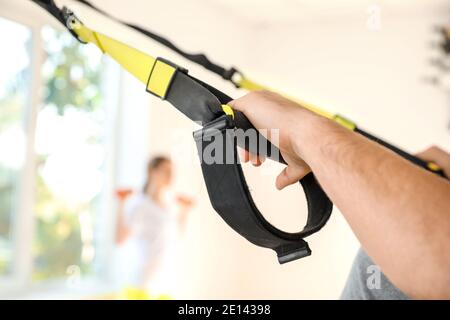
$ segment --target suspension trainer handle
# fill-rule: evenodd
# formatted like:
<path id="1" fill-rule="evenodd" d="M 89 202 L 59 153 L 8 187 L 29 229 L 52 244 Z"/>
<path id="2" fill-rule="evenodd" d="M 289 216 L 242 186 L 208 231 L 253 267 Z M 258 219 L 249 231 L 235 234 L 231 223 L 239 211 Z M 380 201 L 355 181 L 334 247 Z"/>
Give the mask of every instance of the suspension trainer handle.
<path id="1" fill-rule="evenodd" d="M 327 222 L 331 214 L 333 206 L 330 200 L 320 186 L 312 173 L 303 178 L 299 182 L 303 189 L 307 200 L 308 210 L 308 217 L 306 225 L 300 232 L 294 233 L 285 232 L 270 224 L 257 208 L 252 198 L 237 155 L 237 149 L 239 138 L 236 133 L 236 124 L 232 116 L 225 114 L 194 133 L 194 137 L 201 161 L 202 172 L 212 206 L 228 225 L 249 241 L 258 246 L 273 249 L 276 253 L 280 264 L 282 264 L 311 255 L 311 251 L 305 238 L 321 229 Z M 221 146 L 221 150 L 215 150 L 215 162 L 208 162 L 205 158 L 205 152 L 214 144 Z M 254 152 L 254 145 L 250 143 L 249 151 Z"/>
<path id="2" fill-rule="evenodd" d="M 258 131 L 244 114 L 227 106 L 232 99 L 227 95 L 213 87 L 195 78 L 190 78 L 205 88 L 217 98 L 221 106 L 220 116 L 205 124 L 202 129 L 193 133 L 201 163 L 202 172 L 212 206 L 215 210 L 230 227 L 253 244 L 274 250 L 276 253 L 280 264 L 285 263 L 311 255 L 311 250 L 305 238 L 323 228 L 331 216 L 333 205 L 331 201 L 323 190 L 313 174 L 309 174 L 299 181 L 307 201 L 307 222 L 301 231 L 294 233 L 285 232 L 270 224 L 258 209 L 253 200 L 240 163 L 237 150 L 238 146 L 250 152 L 286 164 L 278 148 L 269 141 Z M 215 150 L 215 162 L 209 162 L 204 159 L 205 152 L 214 144 L 221 146 L 222 150 Z M 255 134 L 256 139 L 248 140 L 240 134 L 250 131 Z"/>

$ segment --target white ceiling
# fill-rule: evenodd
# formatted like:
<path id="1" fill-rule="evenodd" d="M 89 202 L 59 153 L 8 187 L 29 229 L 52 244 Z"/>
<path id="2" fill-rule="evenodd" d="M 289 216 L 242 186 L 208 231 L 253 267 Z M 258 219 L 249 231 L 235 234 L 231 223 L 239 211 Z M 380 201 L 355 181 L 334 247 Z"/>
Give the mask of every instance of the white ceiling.
<path id="1" fill-rule="evenodd" d="M 243 18 L 258 21 L 268 20 L 268 22 L 297 21 L 302 17 L 337 15 L 343 14 L 360 13 L 365 14 L 369 7 L 376 5 L 391 12 L 420 12 L 424 10 L 433 10 L 437 12 L 445 11 L 450 15 L 450 1 L 446 0 L 211 0 L 202 0 L 212 5 L 220 6 L 227 8 L 235 14 Z"/>
<path id="2" fill-rule="evenodd" d="M 450 2 L 446 0 L 165 0 L 160 2 L 156 0 L 145 1 L 141 0 L 90 0 L 98 5 L 118 13 L 138 15 L 148 15 L 155 8 L 165 8 L 161 13 L 169 16 L 171 11 L 183 11 L 195 16 L 197 12 L 200 16 L 204 11 L 215 10 L 231 18 L 237 18 L 252 23 L 274 23 L 297 22 L 302 19 L 306 18 L 323 17 L 358 13 L 364 15 L 371 5 L 377 5 L 390 12 L 420 12 L 424 10 L 433 10 L 437 12 L 450 14 Z"/>
<path id="3" fill-rule="evenodd" d="M 310 23 L 340 22 L 347 21 L 366 21 L 369 8 L 374 4 L 380 7 L 382 15 L 393 17 L 406 17 L 411 15 L 420 16 L 426 12 L 433 12 L 434 16 L 444 22 L 450 20 L 450 0 L 444 0 L 161 0 L 89 0 L 93 3 L 115 16 L 148 27 L 153 30 L 163 30 L 162 33 L 170 37 L 176 35 L 183 40 L 180 34 L 184 29 L 197 32 L 207 29 L 216 29 L 220 32 L 220 26 L 225 26 L 227 30 L 232 30 L 233 25 L 250 30 L 257 30 L 261 27 L 285 27 L 289 28 Z M 29 13 L 37 18 L 45 18 L 48 22 L 50 19 L 34 6 L 31 6 L 29 0 L 0 0 L 0 10 L 8 9 L 13 4 L 22 3 L 23 14 Z M 77 9 L 72 0 L 55 0 L 58 5 L 70 4 Z"/>

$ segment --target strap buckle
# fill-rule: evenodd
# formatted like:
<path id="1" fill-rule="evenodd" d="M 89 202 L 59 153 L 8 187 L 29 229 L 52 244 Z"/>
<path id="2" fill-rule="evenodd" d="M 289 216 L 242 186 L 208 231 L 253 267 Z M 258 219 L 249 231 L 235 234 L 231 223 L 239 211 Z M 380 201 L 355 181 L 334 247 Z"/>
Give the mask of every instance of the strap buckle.
<path id="1" fill-rule="evenodd" d="M 157 57 L 151 69 L 147 83 L 146 91 L 165 101 L 167 97 L 174 79 L 177 72 L 181 72 L 187 74 L 188 70 L 166 59 L 159 57 Z"/>
<path id="2" fill-rule="evenodd" d="M 284 245 L 274 249 L 276 251 L 279 263 L 282 264 L 290 262 L 299 259 L 307 257 L 311 255 L 311 250 L 307 242 L 303 240 L 296 243 Z"/>
<path id="3" fill-rule="evenodd" d="M 224 72 L 222 76 L 223 78 L 224 79 L 230 81 L 236 88 L 240 88 L 240 82 L 244 77 L 243 73 L 235 68 L 233 67 Z"/>
<path id="4" fill-rule="evenodd" d="M 71 10 L 64 6 L 61 11 L 62 18 L 66 27 L 71 34 L 81 43 L 83 44 L 87 44 L 87 42 L 83 41 L 74 30 L 78 25 L 82 25 L 82 23 L 78 18 Z"/>

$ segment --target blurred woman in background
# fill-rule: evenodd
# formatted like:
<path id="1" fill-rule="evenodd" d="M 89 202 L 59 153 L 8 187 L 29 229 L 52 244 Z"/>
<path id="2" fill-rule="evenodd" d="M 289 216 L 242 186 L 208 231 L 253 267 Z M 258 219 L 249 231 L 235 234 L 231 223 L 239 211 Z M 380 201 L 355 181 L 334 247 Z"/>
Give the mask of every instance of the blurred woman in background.
<path id="1" fill-rule="evenodd" d="M 119 206 L 116 241 L 121 248 L 119 265 L 120 281 L 123 286 L 143 290 L 147 289 L 161 262 L 177 229 L 185 225 L 187 213 L 192 206 L 192 200 L 183 196 L 177 196 L 172 199 L 167 199 L 167 192 L 172 182 L 173 174 L 173 167 L 170 158 L 159 156 L 150 160 L 147 166 L 146 181 L 142 192 L 135 196 L 130 202 L 126 201 L 131 192 L 130 190 L 119 190 L 117 194 L 119 202 Z M 179 208 L 176 213 L 171 209 L 174 205 Z"/>

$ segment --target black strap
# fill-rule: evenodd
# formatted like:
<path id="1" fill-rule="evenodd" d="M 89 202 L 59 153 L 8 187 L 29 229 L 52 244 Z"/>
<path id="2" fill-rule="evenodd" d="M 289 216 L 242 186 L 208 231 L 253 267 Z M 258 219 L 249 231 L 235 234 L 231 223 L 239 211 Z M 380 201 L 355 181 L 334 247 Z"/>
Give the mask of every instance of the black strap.
<path id="1" fill-rule="evenodd" d="M 83 43 L 75 32 L 69 28 L 66 24 L 68 20 L 66 14 L 70 14 L 70 11 L 66 10 L 62 10 L 55 4 L 54 0 L 30 0 L 40 6 L 60 22 L 77 40 Z"/>
<path id="2" fill-rule="evenodd" d="M 252 198 L 243 173 L 237 154 L 238 138 L 235 133 L 236 124 L 230 116 L 225 115 L 208 124 L 201 130 L 194 133 L 196 143 L 201 161 L 202 170 L 211 203 L 214 208 L 229 226 L 255 245 L 275 250 L 280 264 L 311 255 L 311 251 L 304 238 L 320 230 L 326 223 L 331 215 L 332 203 L 321 188 L 312 173 L 308 175 L 300 181 L 305 193 L 308 205 L 308 217 L 306 225 L 302 231 L 297 233 L 289 233 L 279 230 L 268 222 L 258 210 Z M 208 158 L 212 143 L 215 148 L 222 146 L 222 150 L 215 150 L 214 161 Z"/>
<path id="3" fill-rule="evenodd" d="M 87 0 L 75 0 L 118 22 L 131 28 L 141 33 L 162 44 L 191 61 L 199 64 L 203 66 L 207 69 L 219 75 L 223 78 L 232 82 L 236 87 L 240 87 L 233 79 L 233 75 L 242 73 L 233 68 L 226 69 L 212 62 L 203 54 L 191 54 L 184 51 L 179 48 L 167 39 L 136 25 L 125 22 L 112 16 L 103 10 L 95 6 Z M 447 178 L 442 169 L 435 169 L 429 166 L 427 162 L 423 161 L 400 149 L 356 127 L 355 132 L 359 133 L 368 138 L 388 148 L 417 165 L 441 176 Z M 66 24 L 67 18 L 64 14 L 71 13 L 66 10 L 60 10 L 55 4 L 53 0 L 31 0 L 42 7 L 67 27 Z M 196 81 L 215 94 L 222 103 L 228 103 L 229 99 L 219 91 L 205 83 L 202 82 L 196 78 Z M 239 113 L 236 113 L 236 119 L 237 127 L 245 129 L 252 128 L 251 123 Z M 444 29 L 442 31 L 446 40 L 444 44 L 448 46 L 450 40 Z M 77 35 L 69 28 L 67 29 L 80 41 Z M 245 146 L 246 149 L 254 151 L 251 146 Z M 265 155 L 270 158 L 274 158 L 270 155 Z"/>
<path id="4" fill-rule="evenodd" d="M 65 25 L 65 20 L 59 7 L 55 4 L 53 0 L 31 0 L 41 7 L 43 8 L 60 22 L 64 25 Z"/>
<path id="5" fill-rule="evenodd" d="M 204 128 L 194 133 L 201 162 L 202 170 L 204 179 L 212 206 L 230 227 L 255 245 L 275 250 L 280 263 L 284 263 L 310 255 L 311 251 L 304 238 L 320 230 L 327 222 L 331 214 L 333 205 L 318 183 L 313 174 L 308 175 L 300 181 L 307 200 L 308 210 L 308 216 L 306 225 L 302 231 L 297 233 L 289 233 L 281 231 L 269 223 L 258 210 L 251 196 L 238 158 L 236 149 L 238 145 L 256 154 L 260 154 L 278 161 L 284 162 L 279 150 L 258 133 L 257 140 L 253 141 L 245 139 L 236 134 L 236 129 L 251 130 L 257 131 L 243 113 L 235 112 L 235 118 L 225 115 L 222 110 L 221 105 L 229 102 L 231 98 L 217 89 L 187 74 L 186 70 L 178 69 L 168 93 L 166 99 L 180 111 L 196 121 L 194 114 L 198 115 L 196 120 L 202 120 Z M 205 150 L 220 139 L 222 148 L 221 157 L 214 157 L 215 162 L 203 161 Z"/>
<path id="6" fill-rule="evenodd" d="M 236 110 L 234 119 L 224 114 L 222 106 L 230 101 L 230 97 L 213 87 L 188 75 L 187 70 L 177 67 L 169 88 L 163 97 L 181 112 L 193 120 L 202 121 L 204 128 L 194 134 L 200 155 L 203 155 L 206 148 L 217 139 L 223 140 L 222 151 L 223 159 L 213 163 L 202 162 L 202 170 L 212 205 L 219 214 L 231 227 L 248 240 L 256 245 L 276 250 L 280 264 L 287 262 L 312 254 L 304 238 L 321 229 L 327 221 L 332 211 L 332 204 L 312 174 L 308 175 L 300 181 L 306 196 L 308 207 L 308 217 L 306 227 L 300 233 L 286 233 L 276 228 L 266 221 L 253 202 L 240 165 L 236 150 L 237 144 L 250 151 L 284 162 L 278 149 L 258 133 L 257 141 L 236 138 L 236 129 L 251 129 L 258 132 L 244 115 Z M 59 20 L 64 26 L 66 20 L 65 11 L 58 8 L 52 0 L 33 0 Z M 224 161 L 229 154 L 233 155 L 230 162 Z M 266 144 L 267 148 L 258 148 L 262 143 Z M 267 150 L 271 152 L 258 153 Z M 213 136 L 213 140 L 207 139 Z"/>
<path id="7" fill-rule="evenodd" d="M 203 175 L 212 206 L 228 225 L 253 244 L 275 250 L 280 263 L 284 263 L 310 255 L 311 251 L 304 238 L 320 230 L 327 222 L 331 214 L 333 205 L 312 174 L 308 175 L 300 181 L 306 196 L 308 208 L 308 217 L 306 225 L 302 231 L 297 233 L 287 233 L 278 229 L 266 221 L 255 205 L 248 188 L 237 154 L 238 145 L 256 154 L 260 154 L 278 161 L 284 162 L 278 148 L 274 146 L 257 131 L 243 113 L 235 111 L 234 119 L 224 114 L 221 105 L 230 102 L 232 98 L 217 89 L 187 74 L 186 70 L 178 67 L 165 99 L 181 112 L 195 121 L 201 121 L 204 126 L 202 130 L 195 132 L 194 136 L 200 157 Z M 203 161 L 205 150 L 218 141 L 222 149 L 219 156 L 214 157 L 214 162 Z M 236 133 L 237 129 L 252 130 L 257 133 L 257 139 L 253 141 L 246 139 Z"/>

